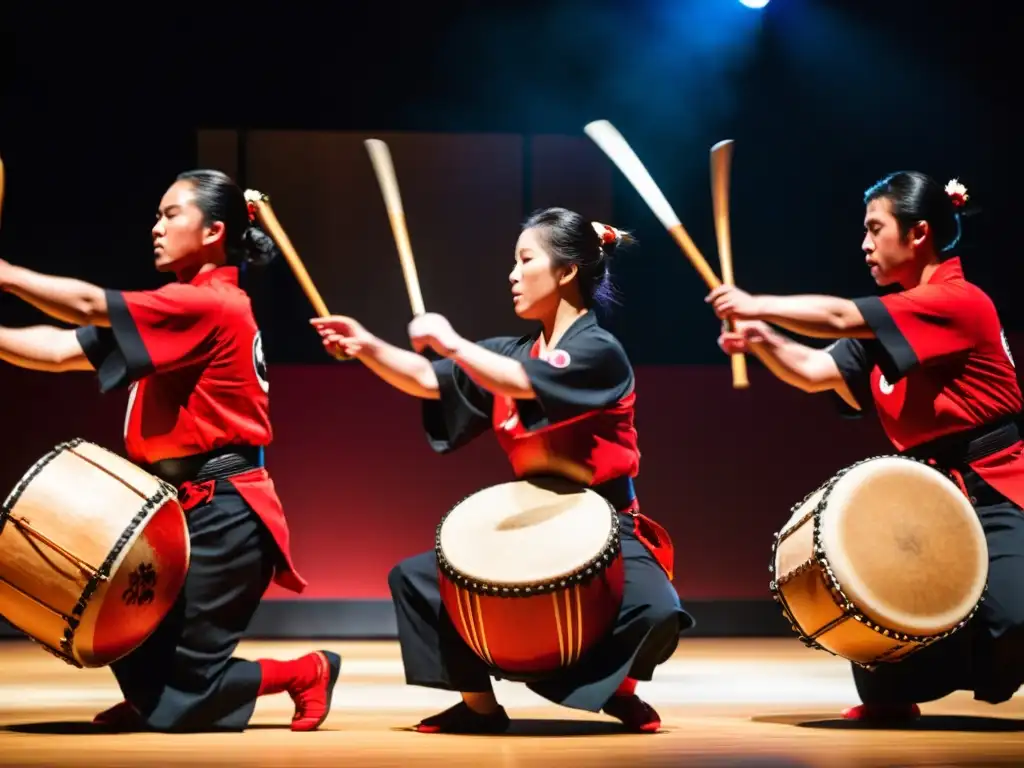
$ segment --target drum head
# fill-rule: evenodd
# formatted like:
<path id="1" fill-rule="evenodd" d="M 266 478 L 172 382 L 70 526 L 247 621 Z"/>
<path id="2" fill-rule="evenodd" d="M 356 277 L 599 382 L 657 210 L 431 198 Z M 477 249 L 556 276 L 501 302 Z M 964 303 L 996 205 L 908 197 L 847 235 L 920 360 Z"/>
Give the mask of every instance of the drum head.
<path id="1" fill-rule="evenodd" d="M 852 468 L 835 483 L 821 515 L 820 540 L 834 575 L 847 596 L 865 616 L 882 626 L 908 635 L 930 636 L 950 630 L 968 616 L 981 598 L 988 573 L 987 543 L 977 513 L 959 488 L 943 474 L 917 461 L 895 456 L 873 459 Z"/>
<path id="2" fill-rule="evenodd" d="M 439 551 L 451 567 L 469 579 L 499 586 L 520 586 L 538 584 L 570 576 L 608 549 L 617 519 L 609 502 L 595 492 L 570 481 L 544 478 L 504 483 L 481 490 L 458 504 L 444 519 L 439 532 Z"/>

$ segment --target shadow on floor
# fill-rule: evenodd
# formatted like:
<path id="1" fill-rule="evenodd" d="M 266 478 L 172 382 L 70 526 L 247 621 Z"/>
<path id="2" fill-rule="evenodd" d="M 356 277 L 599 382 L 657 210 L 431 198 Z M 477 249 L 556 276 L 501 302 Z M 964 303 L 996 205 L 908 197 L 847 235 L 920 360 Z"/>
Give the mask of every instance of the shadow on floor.
<path id="1" fill-rule="evenodd" d="M 883 722 L 855 721 L 833 718 L 823 718 L 819 715 L 784 714 L 752 717 L 753 722 L 770 723 L 807 728 L 844 730 L 930 731 L 951 732 L 1024 732 L 1024 721 L 1009 718 L 950 715 L 923 715 L 917 719 L 903 722 Z"/>

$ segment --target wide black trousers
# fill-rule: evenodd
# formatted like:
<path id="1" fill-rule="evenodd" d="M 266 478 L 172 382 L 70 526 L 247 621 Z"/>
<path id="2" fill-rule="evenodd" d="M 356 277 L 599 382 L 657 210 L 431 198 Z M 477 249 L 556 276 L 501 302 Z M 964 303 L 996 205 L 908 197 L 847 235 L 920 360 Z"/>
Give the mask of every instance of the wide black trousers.
<path id="1" fill-rule="evenodd" d="M 627 676 L 640 680 L 651 680 L 655 667 L 670 658 L 676 648 L 680 634 L 695 625 L 692 617 L 683 609 L 678 594 L 660 566 L 633 533 L 633 519 L 628 515 L 620 515 L 625 577 L 623 601 L 616 622 L 609 634 L 573 665 L 542 679 L 526 682 L 530 689 L 552 702 L 577 709 L 598 712 Z M 491 691 L 490 677 L 510 677 L 486 665 L 460 637 L 444 607 L 439 591 L 436 555 L 432 550 L 402 561 L 389 573 L 389 585 L 396 611 L 398 631 L 407 684 L 465 692 Z"/>
<path id="2" fill-rule="evenodd" d="M 160 731 L 243 731 L 252 715 L 262 678 L 258 663 L 232 658 L 271 580 L 278 555 L 274 541 L 260 519 L 228 481 L 220 480 L 210 501 L 187 512 L 191 546 L 191 561 L 184 587 L 171 611 L 155 632 L 134 652 L 111 665 L 126 700 L 136 707 L 151 728 Z"/>
<path id="3" fill-rule="evenodd" d="M 882 664 L 871 672 L 854 664 L 853 674 L 861 700 L 866 703 L 920 703 L 937 700 L 957 690 L 972 691 L 975 699 L 995 704 L 1007 701 L 1024 682 L 1024 511 L 986 483 L 974 472 L 964 473 L 964 480 L 985 532 L 989 550 L 988 590 L 978 612 L 969 624 L 954 634 L 894 664 Z"/>

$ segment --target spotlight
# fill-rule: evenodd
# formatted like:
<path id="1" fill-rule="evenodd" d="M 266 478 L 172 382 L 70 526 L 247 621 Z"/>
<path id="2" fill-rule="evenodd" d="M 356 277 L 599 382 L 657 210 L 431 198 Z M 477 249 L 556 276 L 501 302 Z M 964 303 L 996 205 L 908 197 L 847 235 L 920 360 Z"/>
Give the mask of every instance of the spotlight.
<path id="1" fill-rule="evenodd" d="M 769 0 L 740 0 L 741 4 L 749 8 L 755 9 L 759 9 L 763 8 L 768 4 Z"/>

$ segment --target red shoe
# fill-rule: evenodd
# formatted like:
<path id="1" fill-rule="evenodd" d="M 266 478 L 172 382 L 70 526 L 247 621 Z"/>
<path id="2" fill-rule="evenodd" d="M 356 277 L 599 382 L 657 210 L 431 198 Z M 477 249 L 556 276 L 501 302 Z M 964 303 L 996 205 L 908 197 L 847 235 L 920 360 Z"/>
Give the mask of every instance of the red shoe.
<path id="1" fill-rule="evenodd" d="M 124 732 L 148 730 L 146 723 L 133 706 L 126 701 L 123 701 L 94 716 L 92 723 L 107 729 L 116 730 Z"/>
<path id="2" fill-rule="evenodd" d="M 843 719 L 859 721 L 903 721 L 915 719 L 921 715 L 920 708 L 915 704 L 862 704 L 843 709 L 842 713 Z"/>
<path id="3" fill-rule="evenodd" d="M 318 729 L 326 719 L 330 711 L 333 689 L 340 673 L 341 659 L 339 655 L 326 651 L 320 651 L 310 654 L 316 664 L 316 674 L 312 679 L 287 690 L 296 706 L 291 725 L 291 731 L 312 731 Z"/>
<path id="4" fill-rule="evenodd" d="M 642 733 L 653 733 L 658 731 L 661 726 L 660 715 L 648 704 L 634 694 L 628 695 L 615 694 L 610 698 L 603 708 L 604 712 L 622 721 L 627 730 Z"/>

